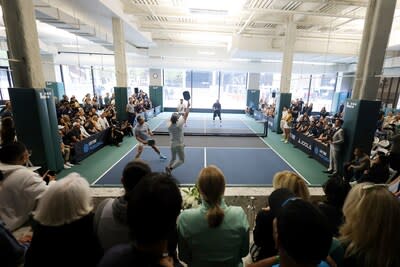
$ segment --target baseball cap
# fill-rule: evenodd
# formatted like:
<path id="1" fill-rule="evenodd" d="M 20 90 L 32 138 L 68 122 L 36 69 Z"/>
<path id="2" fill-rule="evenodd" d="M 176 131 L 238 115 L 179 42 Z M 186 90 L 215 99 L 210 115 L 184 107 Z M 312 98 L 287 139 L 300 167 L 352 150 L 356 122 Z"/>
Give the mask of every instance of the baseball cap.
<path id="1" fill-rule="evenodd" d="M 283 204 L 288 200 L 296 197 L 293 192 L 285 188 L 281 188 L 272 192 L 268 199 L 270 210 L 273 215 L 273 216 L 277 216 L 282 207 Z"/>

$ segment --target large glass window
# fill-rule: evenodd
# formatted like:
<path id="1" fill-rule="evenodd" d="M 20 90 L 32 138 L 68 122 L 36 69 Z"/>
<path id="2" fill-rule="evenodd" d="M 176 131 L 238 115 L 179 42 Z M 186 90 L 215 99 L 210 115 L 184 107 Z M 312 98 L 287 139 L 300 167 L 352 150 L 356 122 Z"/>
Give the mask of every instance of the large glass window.
<path id="1" fill-rule="evenodd" d="M 149 69 L 147 68 L 129 68 L 128 71 L 128 85 L 130 88 L 130 92 L 128 92 L 128 96 L 134 93 L 134 88 L 138 88 L 143 91 L 147 93 L 149 93 L 149 85 L 150 81 L 149 74 Z"/>
<path id="2" fill-rule="evenodd" d="M 100 67 L 102 68 L 93 67 L 93 74 L 94 78 L 95 92 L 98 96 L 100 95 L 104 97 L 106 93 L 110 93 L 110 95 L 112 94 L 114 90 L 114 86 L 116 86 L 116 82 L 115 69 L 114 67 Z"/>
<path id="3" fill-rule="evenodd" d="M 269 105 L 273 103 L 274 102 L 274 98 L 272 97 L 272 93 L 275 92 L 279 92 L 281 75 L 279 74 L 281 73 L 260 73 L 260 102 L 269 104 Z"/>
<path id="4" fill-rule="evenodd" d="M 73 94 L 80 103 L 88 92 L 93 96 L 93 88 L 91 72 L 91 68 L 88 66 L 77 66 L 63 65 L 63 71 L 65 87 L 66 93 L 70 98 Z"/>
<path id="5" fill-rule="evenodd" d="M 310 92 L 309 103 L 313 103 L 313 111 L 318 111 L 325 107 L 327 111 L 331 110 L 332 99 L 333 99 L 335 89 L 336 79 L 336 74 L 323 74 L 325 75 L 314 76 L 313 74 L 312 79 Z"/>
<path id="6" fill-rule="evenodd" d="M 192 106 L 195 108 L 211 108 L 216 99 L 218 99 L 219 77 L 219 72 L 215 71 L 192 71 L 192 84 L 193 92 L 192 90 L 193 95 Z"/>
<path id="7" fill-rule="evenodd" d="M 163 102 L 165 107 L 177 107 L 179 103 L 179 99 L 183 98 L 182 93 L 184 91 L 191 91 L 191 75 L 190 71 L 169 69 L 164 71 L 164 87 Z"/>
<path id="8" fill-rule="evenodd" d="M 307 102 L 308 96 L 310 78 L 310 74 L 292 74 L 291 83 L 291 88 L 290 92 L 292 93 L 292 100 L 301 99 L 305 102 Z"/>
<path id="9" fill-rule="evenodd" d="M 247 96 L 246 91 L 247 73 L 223 72 L 221 77 L 220 98 L 221 105 L 223 109 L 246 109 L 246 98 Z"/>
<path id="10" fill-rule="evenodd" d="M 0 68 L 0 86 L 1 96 L 1 100 L 9 100 L 9 94 L 8 89 L 11 85 L 9 83 L 8 75 L 9 75 L 7 66 L 6 68 Z"/>

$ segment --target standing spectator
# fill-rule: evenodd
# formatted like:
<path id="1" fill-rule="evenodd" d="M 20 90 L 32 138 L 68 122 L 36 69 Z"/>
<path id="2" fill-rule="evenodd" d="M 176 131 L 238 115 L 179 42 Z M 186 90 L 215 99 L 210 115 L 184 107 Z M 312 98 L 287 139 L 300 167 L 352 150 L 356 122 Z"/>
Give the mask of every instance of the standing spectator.
<path id="1" fill-rule="evenodd" d="M 225 189 L 225 179 L 221 170 L 215 166 L 209 166 L 201 170 L 198 179 L 198 183 L 199 191 L 202 197 L 202 203 L 201 207 L 194 209 L 184 210 L 178 218 L 179 252 L 180 259 L 192 267 L 215 266 L 242 266 L 242 258 L 248 254 L 249 248 L 249 227 L 246 215 L 241 207 L 227 206 L 223 198 Z"/>
<path id="2" fill-rule="evenodd" d="M 48 187 L 43 179 L 47 176 L 47 173 L 42 177 L 24 166 L 29 159 L 29 154 L 24 144 L 17 142 L 3 146 L 0 150 L 0 170 L 4 178 L 0 183 L 1 184 L 0 197 L 0 217 L 5 223 L 7 228 L 12 231 L 20 227 L 24 224 L 28 222 L 29 217 L 35 206 L 36 201 Z M 50 181 L 54 181 L 56 177 L 49 176 Z"/>
<path id="3" fill-rule="evenodd" d="M 1 145 L 4 145 L 12 143 L 16 141 L 16 133 L 15 126 L 14 122 L 13 117 L 8 116 L 3 118 L 2 117 L 1 124 L 0 136 L 1 138 Z"/>
<path id="4" fill-rule="evenodd" d="M 81 177 L 76 173 L 72 173 L 62 179 L 50 187 L 43 195 L 40 200 L 37 208 L 34 213 L 34 220 L 38 223 L 33 228 L 33 236 L 31 244 L 27 252 L 25 262 L 25 267 L 35 266 L 84 266 L 88 267 L 92 266 L 96 266 L 102 255 L 101 249 L 93 230 L 93 220 L 91 191 L 88 183 L 85 178 Z"/>
<path id="5" fill-rule="evenodd" d="M 342 126 L 343 120 L 339 119 L 335 119 L 335 126 L 331 140 L 329 141 L 330 147 L 330 153 L 329 158 L 330 162 L 329 167 L 324 173 L 328 173 L 333 175 L 331 176 L 336 176 L 339 174 L 339 170 L 340 154 L 342 145 L 344 142 L 344 131 L 341 126 Z"/>
<path id="6" fill-rule="evenodd" d="M 171 176 L 164 173 L 154 173 L 145 177 L 138 183 L 129 197 L 127 215 L 128 222 L 131 233 L 130 237 L 133 242 L 129 244 L 123 244 L 115 246 L 107 251 L 100 263 L 98 267 L 107 267 L 111 266 L 126 267 L 134 266 L 163 267 L 177 266 L 177 262 L 170 255 L 176 251 L 176 244 L 169 243 L 169 239 L 172 233 L 176 234 L 176 221 L 181 209 L 182 201 L 181 192 Z"/>
<path id="7" fill-rule="evenodd" d="M 107 92 L 104 98 L 104 104 L 106 108 L 110 103 L 111 100 L 110 97 L 109 93 Z"/>
<path id="8" fill-rule="evenodd" d="M 129 97 L 129 100 L 126 106 L 126 111 L 128 115 L 128 120 L 133 126 L 135 122 L 135 120 L 136 114 L 134 101 L 133 97 Z"/>

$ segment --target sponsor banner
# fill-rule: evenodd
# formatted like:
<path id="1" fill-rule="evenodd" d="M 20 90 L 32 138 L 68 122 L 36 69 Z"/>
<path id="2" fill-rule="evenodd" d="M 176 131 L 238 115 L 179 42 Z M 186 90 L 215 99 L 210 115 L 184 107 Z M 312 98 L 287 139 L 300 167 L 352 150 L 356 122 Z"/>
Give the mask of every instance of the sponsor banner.
<path id="1" fill-rule="evenodd" d="M 107 129 L 103 131 L 90 136 L 74 145 L 75 154 L 74 156 L 74 160 L 78 161 L 82 160 L 106 145 L 108 140 L 107 139 L 109 131 L 109 129 Z"/>
<path id="2" fill-rule="evenodd" d="M 155 116 L 161 113 L 161 106 L 156 106 L 154 109 L 154 115 L 155 113 L 154 117 Z"/>
<path id="3" fill-rule="evenodd" d="M 291 131 L 289 137 L 289 142 L 296 146 L 297 146 L 297 141 L 299 137 L 298 138 L 299 133 L 296 133 L 298 132 L 294 129 L 291 129 Z"/>
<path id="4" fill-rule="evenodd" d="M 274 127 L 274 118 L 272 117 L 268 117 L 268 126 L 272 131 Z"/>
<path id="5" fill-rule="evenodd" d="M 320 142 L 314 141 L 313 157 L 317 160 L 322 164 L 326 166 L 329 166 L 329 146 L 324 144 Z"/>
<path id="6" fill-rule="evenodd" d="M 304 152 L 311 155 L 313 152 L 313 147 L 315 142 L 313 138 L 309 137 L 306 136 L 301 133 L 298 133 L 298 138 L 295 144 L 297 147 L 298 148 Z"/>

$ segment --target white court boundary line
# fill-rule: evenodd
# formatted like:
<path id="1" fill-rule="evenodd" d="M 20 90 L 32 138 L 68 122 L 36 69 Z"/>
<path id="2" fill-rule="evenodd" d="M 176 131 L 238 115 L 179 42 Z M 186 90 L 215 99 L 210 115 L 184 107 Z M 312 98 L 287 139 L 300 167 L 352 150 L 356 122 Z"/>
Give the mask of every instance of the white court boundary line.
<path id="1" fill-rule="evenodd" d="M 91 185 L 95 185 L 100 179 L 104 177 L 106 173 L 107 173 L 113 168 L 123 159 L 137 147 L 137 144 L 135 144 L 135 145 L 116 162 L 110 167 L 99 177 L 93 182 L 92 181 Z"/>
<path id="2" fill-rule="evenodd" d="M 100 179 L 104 177 L 106 173 L 107 173 L 113 168 L 123 159 L 137 147 L 137 143 L 127 152 L 117 161 L 110 167 L 104 172 L 93 182 L 89 185 L 95 185 Z M 165 120 L 161 120 L 157 126 L 150 130 L 152 131 L 160 126 L 164 121 Z"/>
<path id="3" fill-rule="evenodd" d="M 204 149 L 204 168 L 206 168 L 207 164 L 207 156 L 206 147 L 202 148 Z"/>
<path id="4" fill-rule="evenodd" d="M 264 139 L 261 137 L 259 137 L 264 143 L 268 145 L 270 149 L 274 152 L 287 164 L 294 170 L 295 170 L 298 175 L 309 185 L 311 185 L 311 183 L 295 168 L 281 155 Z M 255 133 L 256 133 L 252 127 L 248 124 L 241 118 L 240 119 L 243 123 L 247 125 L 247 127 L 253 131 Z M 268 129 L 267 130 L 268 132 Z"/>

